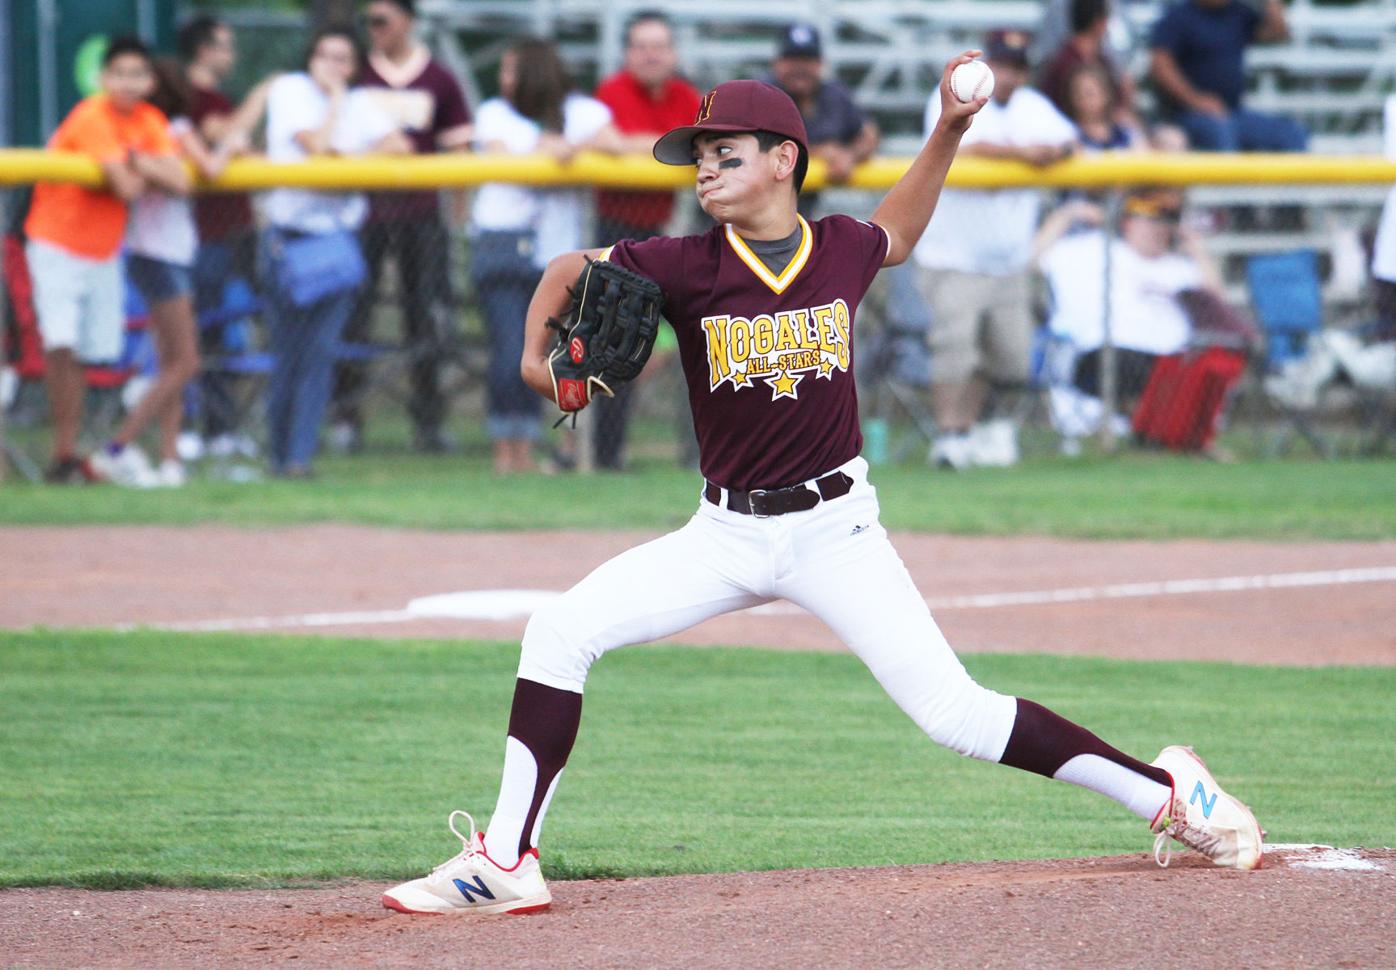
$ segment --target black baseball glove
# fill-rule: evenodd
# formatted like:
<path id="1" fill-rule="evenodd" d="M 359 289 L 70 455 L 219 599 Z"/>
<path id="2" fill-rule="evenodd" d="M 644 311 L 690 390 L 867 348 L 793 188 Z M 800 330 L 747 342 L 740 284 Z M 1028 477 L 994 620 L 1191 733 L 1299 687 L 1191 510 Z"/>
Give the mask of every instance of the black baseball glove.
<path id="1" fill-rule="evenodd" d="M 588 260 L 571 291 L 571 303 L 563 320 L 549 318 L 548 325 L 558 332 L 558 343 L 547 359 L 558 405 L 564 413 L 575 413 L 588 405 L 597 391 L 614 397 L 614 386 L 634 379 L 648 360 L 658 332 L 663 293 L 655 282 L 609 261 Z"/>

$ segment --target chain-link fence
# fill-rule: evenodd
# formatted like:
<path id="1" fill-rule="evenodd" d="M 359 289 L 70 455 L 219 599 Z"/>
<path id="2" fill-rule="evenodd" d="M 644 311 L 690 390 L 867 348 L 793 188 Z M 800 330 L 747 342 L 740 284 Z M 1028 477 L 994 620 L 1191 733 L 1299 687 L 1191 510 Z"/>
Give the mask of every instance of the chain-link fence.
<path id="1" fill-rule="evenodd" d="M 858 314 L 858 358 L 867 457 L 874 462 L 1006 465 L 1027 457 L 1145 447 L 1196 453 L 1355 453 L 1390 449 L 1394 371 L 1390 296 L 1367 277 L 1366 241 L 1385 188 L 1143 188 L 1097 191 L 1030 189 L 1042 211 L 1033 228 L 1030 265 L 1014 278 L 943 268 L 923 252 L 903 267 L 884 271 Z M 128 424 L 143 395 L 158 385 L 169 330 L 183 325 L 165 304 L 186 295 L 200 358 L 199 374 L 180 391 L 175 445 L 154 418 L 139 432 L 148 449 L 214 476 L 309 475 L 317 453 L 418 451 L 493 461 L 499 470 L 622 468 L 656 462 L 697 463 L 674 337 L 667 330 L 644 377 L 620 396 L 587 410 L 576 430 L 551 427 L 555 412 L 518 379 L 524 312 L 547 259 L 555 251 L 706 228 L 689 191 L 495 183 L 466 189 L 466 177 L 438 190 L 320 192 L 292 187 L 197 196 L 190 211 L 200 242 L 187 272 L 170 281 L 128 251 L 121 264 L 122 342 L 114 358 L 87 362 L 82 453 L 96 453 Z M 51 411 L 45 383 L 44 272 L 25 248 L 24 217 L 31 193 L 24 186 L 5 193 L 6 358 L 4 439 L 12 470 L 35 477 L 50 460 Z M 948 428 L 940 396 L 947 382 L 982 383 L 982 410 L 968 426 Z M 353 231 L 318 233 L 281 215 L 328 201 L 357 211 Z M 846 189 L 824 193 L 822 208 L 869 215 L 881 192 Z M 554 210 L 552 236 L 537 230 L 540 205 Z M 945 450 L 952 434 L 964 434 L 969 457 Z M 969 367 L 945 362 L 967 347 L 977 355 Z"/>

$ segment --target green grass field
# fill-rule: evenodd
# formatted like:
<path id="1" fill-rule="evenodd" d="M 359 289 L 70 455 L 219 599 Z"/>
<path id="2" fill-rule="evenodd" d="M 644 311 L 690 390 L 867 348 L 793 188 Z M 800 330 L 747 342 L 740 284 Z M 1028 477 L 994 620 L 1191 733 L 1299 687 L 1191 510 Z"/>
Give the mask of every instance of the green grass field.
<path id="1" fill-rule="evenodd" d="M 1177 538 L 1181 537 L 1372 540 L 1396 538 L 1396 471 L 1389 461 L 1211 463 L 1192 458 L 1135 452 L 1108 458 L 1037 458 L 1013 469 L 983 469 L 960 474 L 937 473 L 919 463 L 875 468 L 885 524 L 894 529 L 966 534 L 1038 534 L 1098 538 Z M 427 458 L 404 453 L 382 452 L 350 458 L 327 457 L 320 462 L 321 479 L 313 483 L 200 481 L 178 492 L 142 493 L 111 488 L 48 488 L 12 483 L 0 490 L 0 524 L 186 524 L 216 522 L 252 526 L 338 521 L 415 528 L 480 530 L 533 528 L 663 529 L 678 526 L 692 513 L 699 487 L 698 475 L 655 460 L 641 463 L 636 473 L 581 479 L 576 476 L 495 478 L 480 457 Z"/>
<path id="2" fill-rule="evenodd" d="M 517 650 L 513 644 L 156 634 L 39 633 L 0 636 L 0 886 L 62 884 L 109 888 L 144 885 L 265 886 L 350 877 L 390 881 L 419 874 L 459 849 L 443 823 L 449 809 L 470 808 L 484 821 L 493 806 Z M 1142 824 L 1099 796 L 1000 767 L 961 759 L 931 744 L 903 717 L 852 656 L 750 650 L 641 647 L 606 657 L 589 682 L 582 736 L 549 817 L 543 862 L 553 878 L 1066 856 L 1146 851 L 1152 841 Z M 1321 841 L 1344 845 L 1394 845 L 1396 784 L 1386 743 L 1395 728 L 1396 669 L 1267 669 L 1219 664 L 1131 663 L 1044 657 L 978 656 L 966 663 L 986 685 L 1038 699 L 1147 759 L 1164 743 L 1194 743 L 1226 784 L 1250 803 L 1274 841 Z"/>

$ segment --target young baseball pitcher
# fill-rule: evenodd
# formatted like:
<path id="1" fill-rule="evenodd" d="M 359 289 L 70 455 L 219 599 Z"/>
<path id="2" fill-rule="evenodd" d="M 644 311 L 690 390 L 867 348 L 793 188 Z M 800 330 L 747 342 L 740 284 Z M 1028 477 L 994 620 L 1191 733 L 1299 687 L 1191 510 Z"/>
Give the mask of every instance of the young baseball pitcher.
<path id="1" fill-rule="evenodd" d="M 819 616 L 866 665 L 895 702 L 936 742 L 974 758 L 1001 763 L 1096 790 L 1150 823 L 1158 859 L 1170 836 L 1224 866 L 1251 870 L 1262 863 L 1262 832 L 1247 807 L 1221 790 L 1191 748 L 1167 746 L 1151 764 L 1137 760 L 1036 703 L 990 691 L 971 679 L 943 637 L 879 522 L 878 500 L 863 461 L 853 369 L 854 310 L 880 268 L 903 262 L 927 224 L 961 138 L 985 100 L 959 102 L 949 87 L 950 72 L 979 54 L 971 50 L 948 64 L 940 86 L 944 112 L 931 138 L 867 223 L 841 214 L 807 223 L 795 207 L 808 158 L 804 124 L 789 96 L 768 84 L 746 80 L 723 83 L 705 95 L 695 124 L 668 132 L 653 148 L 661 163 L 696 166 L 699 204 L 719 225 L 698 236 L 620 242 L 608 249 L 566 254 L 551 262 L 529 308 L 522 373 L 530 385 L 569 411 L 584 407 L 597 383 L 559 375 L 585 356 L 585 342 L 573 339 L 552 350 L 547 322 L 575 305 L 569 290 L 591 260 L 605 260 L 657 283 L 679 344 L 705 477 L 697 511 L 684 528 L 616 556 L 531 618 L 525 632 L 506 744 L 501 791 L 486 833 L 477 833 L 468 814 L 454 811 L 448 821 L 464 850 L 426 875 L 383 894 L 383 905 L 407 913 L 517 913 L 543 909 L 551 903 L 536 850 L 546 812 L 577 734 L 587 670 L 608 649 L 660 639 L 715 616 L 784 598 Z"/>

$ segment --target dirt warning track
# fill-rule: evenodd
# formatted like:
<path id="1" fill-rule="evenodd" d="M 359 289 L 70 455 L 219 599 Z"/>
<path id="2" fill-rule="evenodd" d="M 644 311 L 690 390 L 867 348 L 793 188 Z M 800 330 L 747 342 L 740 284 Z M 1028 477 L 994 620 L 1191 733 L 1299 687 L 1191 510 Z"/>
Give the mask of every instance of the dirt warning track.
<path id="1" fill-rule="evenodd" d="M 208 527 L 13 528 L 0 530 L 0 544 L 13 555 L 0 556 L 0 628 L 171 625 L 181 628 L 333 633 L 337 635 L 518 638 L 531 601 L 500 597 L 509 590 L 555 596 L 609 557 L 653 536 L 648 533 L 440 533 L 326 525 L 267 530 Z M 960 652 L 1041 652 L 1153 659 L 1219 660 L 1297 665 L 1396 665 L 1396 543 L 1323 543 L 1083 541 L 1042 538 L 970 538 L 901 534 L 893 541 L 953 646 Z M 831 650 L 843 649 L 818 619 L 781 603 L 712 620 L 674 638 L 675 642 Z M 415 602 L 464 594 L 473 597 L 464 612 L 435 618 L 408 609 Z M 564 561 L 558 549 L 588 550 Z"/>

